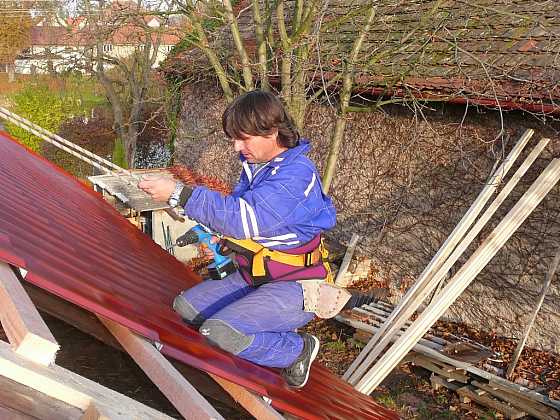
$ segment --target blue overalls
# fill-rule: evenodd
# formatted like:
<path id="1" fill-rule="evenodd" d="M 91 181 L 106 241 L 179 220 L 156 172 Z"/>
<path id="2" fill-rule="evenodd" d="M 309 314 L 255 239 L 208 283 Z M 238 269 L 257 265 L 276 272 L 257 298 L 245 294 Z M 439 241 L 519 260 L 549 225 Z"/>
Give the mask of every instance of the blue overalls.
<path id="1" fill-rule="evenodd" d="M 268 248 L 286 251 L 304 246 L 324 231 L 334 227 L 336 220 L 336 213 L 330 198 L 323 193 L 318 174 L 314 164 L 304 155 L 310 150 L 309 141 L 301 140 L 298 146 L 287 150 L 263 166 L 250 165 L 241 155 L 243 170 L 239 182 L 232 193 L 226 196 L 204 187 L 195 188 L 185 207 L 185 212 L 187 216 L 207 226 L 212 230 L 237 239 L 251 239 Z M 201 325 L 199 331 L 216 345 L 243 358 L 263 366 L 288 367 L 302 351 L 304 341 L 293 331 L 313 320 L 314 314 L 303 310 L 303 294 L 301 285 L 295 281 L 273 281 L 257 287 L 251 285 L 237 272 L 221 280 L 210 280 L 203 282 L 184 292 L 176 299 L 176 308 L 186 321 Z"/>

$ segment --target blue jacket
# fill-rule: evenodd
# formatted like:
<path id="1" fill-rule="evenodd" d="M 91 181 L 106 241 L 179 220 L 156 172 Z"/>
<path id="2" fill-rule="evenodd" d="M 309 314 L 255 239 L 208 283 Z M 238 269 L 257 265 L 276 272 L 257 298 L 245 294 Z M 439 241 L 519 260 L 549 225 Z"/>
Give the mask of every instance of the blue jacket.
<path id="1" fill-rule="evenodd" d="M 336 213 L 330 198 L 323 193 L 317 168 L 305 154 L 311 149 L 308 140 L 300 140 L 299 145 L 282 153 L 264 166 L 256 168 L 257 165 L 249 164 L 241 155 L 243 170 L 238 183 L 231 194 L 226 196 L 205 187 L 195 187 L 185 207 L 185 213 L 189 217 L 217 232 L 238 239 L 246 239 L 250 238 L 264 246 L 273 249 L 287 249 L 301 246 L 308 242 L 321 232 L 333 228 L 336 222 Z"/>

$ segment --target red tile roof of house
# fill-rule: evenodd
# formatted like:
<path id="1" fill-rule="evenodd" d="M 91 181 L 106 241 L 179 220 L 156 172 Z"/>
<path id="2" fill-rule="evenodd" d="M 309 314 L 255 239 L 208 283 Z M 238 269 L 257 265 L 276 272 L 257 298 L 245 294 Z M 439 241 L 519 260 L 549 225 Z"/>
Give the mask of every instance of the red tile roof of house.
<path id="1" fill-rule="evenodd" d="M 126 326 L 144 337 L 162 344 L 161 353 L 195 367 L 220 376 L 270 398 L 274 407 L 305 419 L 397 419 L 396 414 L 380 406 L 370 397 L 362 394 L 318 364 L 314 364 L 309 382 L 303 390 L 289 389 L 276 370 L 258 366 L 209 345 L 204 337 L 183 323 L 171 307 L 172 300 L 180 291 L 197 283 L 199 279 L 188 269 L 120 215 L 99 195 L 54 165 L 14 141 L 5 132 L 0 132 L 0 218 L 0 260 L 27 270 L 26 280 L 75 304 Z"/>
<path id="2" fill-rule="evenodd" d="M 95 37 L 86 30 L 75 29 L 71 31 L 61 26 L 36 26 L 31 28 L 31 37 L 33 46 L 49 47 L 49 46 L 68 47 L 74 47 L 90 45 L 94 44 Z M 105 43 L 110 43 L 114 45 L 133 46 L 144 44 L 145 32 L 141 29 L 128 25 L 119 28 L 109 36 Z M 177 28 L 173 28 L 159 35 L 159 41 L 160 45 L 175 45 L 180 39 L 178 35 Z M 151 34 L 154 43 L 158 40 L 158 36 L 155 32 Z"/>

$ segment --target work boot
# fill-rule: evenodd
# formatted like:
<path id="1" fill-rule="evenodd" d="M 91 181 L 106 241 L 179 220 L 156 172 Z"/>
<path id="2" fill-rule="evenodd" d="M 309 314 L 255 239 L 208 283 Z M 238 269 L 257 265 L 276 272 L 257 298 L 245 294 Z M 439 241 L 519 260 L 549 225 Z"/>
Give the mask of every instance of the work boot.
<path id="1" fill-rule="evenodd" d="M 292 365 L 282 370 L 282 375 L 290 387 L 299 388 L 304 386 L 308 380 L 310 371 L 311 364 L 317 356 L 320 345 L 318 338 L 310 334 L 302 333 L 301 336 L 304 342 L 303 349 L 301 353 Z"/>

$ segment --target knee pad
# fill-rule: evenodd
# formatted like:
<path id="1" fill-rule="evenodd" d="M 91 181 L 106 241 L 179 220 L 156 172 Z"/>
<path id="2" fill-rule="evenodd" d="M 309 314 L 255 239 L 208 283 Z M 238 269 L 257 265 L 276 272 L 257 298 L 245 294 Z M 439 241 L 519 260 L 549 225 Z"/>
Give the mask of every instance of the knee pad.
<path id="1" fill-rule="evenodd" d="M 183 297 L 181 293 L 174 298 L 173 304 L 173 308 L 182 318 L 188 324 L 199 327 L 204 321 L 199 311 L 194 308 L 194 306 Z"/>
<path id="2" fill-rule="evenodd" d="M 244 334 L 222 320 L 216 319 L 207 319 L 198 330 L 203 335 L 213 344 L 228 352 L 235 354 L 238 354 L 250 346 L 254 339 L 254 335 L 249 336 Z"/>

